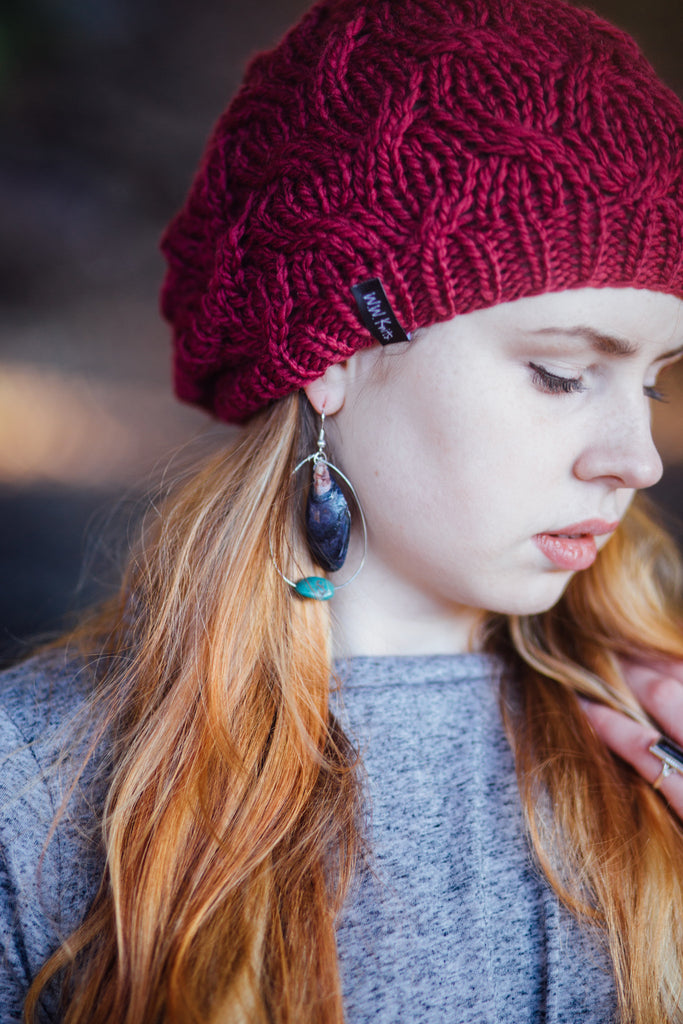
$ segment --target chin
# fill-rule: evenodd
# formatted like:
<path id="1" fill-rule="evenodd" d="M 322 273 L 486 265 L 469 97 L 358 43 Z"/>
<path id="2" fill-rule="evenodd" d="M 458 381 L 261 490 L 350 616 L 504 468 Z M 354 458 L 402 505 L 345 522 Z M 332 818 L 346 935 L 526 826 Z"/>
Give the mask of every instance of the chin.
<path id="1" fill-rule="evenodd" d="M 553 574 L 551 578 L 537 583 L 533 586 L 525 587 L 521 583 L 514 594 L 507 600 L 503 597 L 491 604 L 487 610 L 500 614 L 525 616 L 540 614 L 550 610 L 562 597 L 570 581 L 575 574 L 570 572 Z"/>

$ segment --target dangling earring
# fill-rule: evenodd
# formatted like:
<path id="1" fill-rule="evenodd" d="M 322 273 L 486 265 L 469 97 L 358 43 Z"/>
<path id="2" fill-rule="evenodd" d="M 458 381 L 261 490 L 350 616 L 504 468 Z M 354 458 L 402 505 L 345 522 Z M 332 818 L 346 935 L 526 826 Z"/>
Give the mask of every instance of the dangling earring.
<path id="1" fill-rule="evenodd" d="M 338 571 L 343 565 L 347 555 L 350 536 L 351 514 L 342 490 L 330 474 L 330 467 L 325 454 L 325 412 L 321 412 L 321 427 L 317 444 L 317 450 L 312 457 L 313 469 L 306 507 L 305 517 L 306 537 L 310 551 L 315 560 L 327 571 Z"/>
<path id="2" fill-rule="evenodd" d="M 363 568 L 367 551 L 367 529 L 364 514 L 355 490 L 345 474 L 328 460 L 325 452 L 326 446 L 324 426 L 326 413 L 321 412 L 321 426 L 316 450 L 300 462 L 291 473 L 293 477 L 306 465 L 312 461 L 312 477 L 306 504 L 305 519 L 305 533 L 311 556 L 327 571 L 337 571 L 344 565 L 350 537 L 351 515 L 344 493 L 330 473 L 335 474 L 346 484 L 356 504 L 361 521 L 363 536 L 363 554 L 360 564 L 351 577 L 344 582 L 335 586 L 326 577 L 308 576 L 296 582 L 287 578 L 276 563 L 270 535 L 269 540 L 271 559 L 276 570 L 283 580 L 302 597 L 319 600 L 327 600 L 338 590 L 352 582 Z"/>

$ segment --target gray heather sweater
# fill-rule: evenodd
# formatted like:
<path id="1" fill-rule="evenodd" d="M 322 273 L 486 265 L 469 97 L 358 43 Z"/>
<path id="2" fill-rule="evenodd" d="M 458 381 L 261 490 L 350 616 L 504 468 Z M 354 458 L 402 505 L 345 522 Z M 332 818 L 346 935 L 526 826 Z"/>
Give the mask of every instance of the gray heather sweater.
<path id="1" fill-rule="evenodd" d="M 344 685 L 338 711 L 362 752 L 368 778 L 373 864 L 361 877 L 338 926 L 338 941 L 348 1024 L 605 1024 L 616 1019 L 610 966 L 596 937 L 579 930 L 533 867 L 523 832 L 512 759 L 498 712 L 495 664 L 482 656 L 353 659 L 338 666 Z M 61 828 L 42 862 L 40 886 L 36 874 L 49 824 L 60 798 L 58 776 L 42 774 L 55 753 L 54 731 L 82 701 L 85 682 L 56 654 L 31 661 L 0 676 L 2 767 L 0 774 L 0 908 L 4 960 L 0 966 L 0 1024 L 20 1022 L 22 999 L 29 981 L 63 933 L 79 921 L 94 893 L 99 867 L 98 852 L 84 848 L 82 834 L 70 827 Z M 45 998 L 41 1021 L 59 1020 L 51 997 Z"/>

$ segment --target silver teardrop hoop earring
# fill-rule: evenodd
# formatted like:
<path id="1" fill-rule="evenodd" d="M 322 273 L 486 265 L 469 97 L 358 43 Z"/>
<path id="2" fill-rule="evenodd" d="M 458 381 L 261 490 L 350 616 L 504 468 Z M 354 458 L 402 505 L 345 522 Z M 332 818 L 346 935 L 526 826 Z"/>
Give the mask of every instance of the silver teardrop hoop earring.
<path id="1" fill-rule="evenodd" d="M 292 478 L 308 463 L 312 463 L 312 475 L 306 504 L 305 521 L 305 534 L 312 557 L 327 571 L 338 571 L 345 562 L 350 537 L 351 515 L 345 495 L 333 475 L 345 483 L 358 509 L 363 535 L 363 551 L 360 564 L 348 579 L 336 585 L 324 576 L 307 576 L 297 581 L 289 579 L 278 566 L 273 549 L 271 532 L 269 528 L 269 547 L 272 562 L 278 574 L 300 597 L 316 600 L 328 600 L 337 591 L 354 581 L 364 566 L 367 552 L 367 528 L 364 513 L 356 492 L 350 481 L 341 470 L 328 460 L 326 454 L 325 425 L 325 414 L 324 409 L 321 413 L 321 425 L 316 450 L 302 460 L 292 471 Z"/>

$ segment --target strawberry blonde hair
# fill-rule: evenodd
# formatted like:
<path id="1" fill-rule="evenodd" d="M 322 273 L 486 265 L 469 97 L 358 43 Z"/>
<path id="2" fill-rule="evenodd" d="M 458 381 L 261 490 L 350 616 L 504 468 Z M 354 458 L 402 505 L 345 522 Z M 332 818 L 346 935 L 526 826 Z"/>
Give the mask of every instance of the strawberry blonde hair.
<path id="1" fill-rule="evenodd" d="M 278 1024 L 342 1024 L 343 1012 L 335 939 L 335 919 L 347 895 L 363 851 L 360 763 L 355 749 L 330 711 L 330 617 L 326 603 L 296 599 L 273 568 L 269 547 L 286 574 L 314 570 L 300 534 L 297 503 L 288 500 L 292 469 L 315 440 L 310 411 L 294 394 L 253 419 L 230 449 L 213 456 L 175 489 L 145 525 L 118 598 L 81 627 L 74 638 L 93 661 L 95 683 L 87 720 L 88 755 L 108 781 L 100 825 L 106 860 L 99 891 L 83 922 L 46 963 L 29 990 L 24 1019 L 32 1022 L 40 993 L 51 978 L 62 984 L 64 1024 L 189 1024 L 221 1021 Z M 681 994 L 683 955 L 683 835 L 661 796 L 599 742 L 577 704 L 581 693 L 643 718 L 620 673 L 619 657 L 683 658 L 680 560 L 673 545 L 640 502 L 635 504 L 592 568 L 576 575 L 556 607 L 531 618 L 488 616 L 482 628 L 481 647 L 502 654 L 510 669 L 503 683 L 501 703 L 516 762 L 529 837 L 539 865 L 564 904 L 589 927 L 600 931 L 611 952 L 622 1021 L 643 1024 L 683 1021 Z"/>

